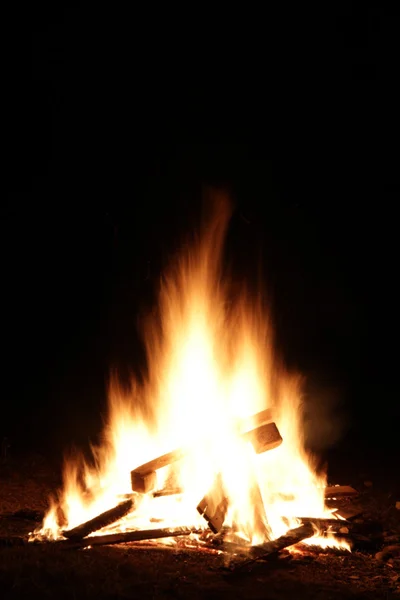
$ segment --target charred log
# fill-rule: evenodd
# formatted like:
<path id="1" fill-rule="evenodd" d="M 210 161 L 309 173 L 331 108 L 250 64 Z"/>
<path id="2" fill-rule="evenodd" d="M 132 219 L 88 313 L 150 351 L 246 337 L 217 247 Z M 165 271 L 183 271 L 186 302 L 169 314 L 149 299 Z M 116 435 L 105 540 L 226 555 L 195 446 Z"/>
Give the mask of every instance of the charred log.
<path id="1" fill-rule="evenodd" d="M 241 428 L 243 440 L 250 442 L 257 454 L 261 453 L 279 446 L 282 442 L 282 438 L 275 423 L 271 421 L 271 411 L 267 409 L 243 421 L 243 425 Z M 185 457 L 186 453 L 184 449 L 177 449 L 154 459 L 153 460 L 138 467 L 131 471 L 131 478 L 132 490 L 139 493 L 147 493 L 155 488 L 157 480 L 156 471 Z M 246 431 L 246 427 L 254 423 L 262 423 L 253 429 Z"/>
<path id="2" fill-rule="evenodd" d="M 207 522 L 210 528 L 213 533 L 218 533 L 222 528 L 228 508 L 228 500 L 223 485 L 222 479 L 220 474 L 216 477 L 213 485 L 209 491 L 203 498 L 197 506 L 197 510 Z"/>
<path id="3" fill-rule="evenodd" d="M 325 498 L 342 498 L 356 496 L 359 494 L 355 489 L 350 486 L 329 486 L 325 488 Z"/>
<path id="4" fill-rule="evenodd" d="M 251 443 L 256 453 L 259 454 L 277 447 L 282 443 L 282 438 L 275 423 L 271 422 L 272 423 L 267 423 L 243 434 L 243 438 Z"/>
<path id="5" fill-rule="evenodd" d="M 339 532 L 343 528 L 355 527 L 353 526 L 355 525 L 350 523 L 346 520 L 333 518 L 325 518 L 303 517 L 294 517 L 303 524 L 310 524 L 314 525 L 316 529 L 323 532 L 330 531 L 335 532 Z M 281 519 L 285 522 L 289 521 L 284 517 Z"/>
<path id="6" fill-rule="evenodd" d="M 246 432 L 251 430 L 262 426 L 262 425 L 270 423 L 274 421 L 272 409 L 269 408 L 264 410 L 245 418 L 241 419 L 239 423 L 239 428 L 241 432 Z"/>
<path id="7" fill-rule="evenodd" d="M 126 515 L 134 509 L 135 503 L 133 499 L 129 499 L 119 504 L 115 507 L 102 513 L 91 520 L 87 521 L 72 529 L 62 532 L 63 536 L 71 540 L 78 540 L 84 538 L 90 534 L 101 529 L 106 526 L 111 524 L 117 521 Z"/>
<path id="8" fill-rule="evenodd" d="M 131 472 L 131 478 L 132 490 L 141 493 L 146 493 L 155 488 L 157 479 L 156 474 L 157 470 L 180 460 L 185 457 L 185 452 L 181 449 L 177 449 L 156 458 L 138 467 Z"/>
<path id="9" fill-rule="evenodd" d="M 299 527 L 291 530 L 290 530 L 284 535 L 273 541 L 270 541 L 263 544 L 251 547 L 245 559 L 236 559 L 231 562 L 230 567 L 231 570 L 236 570 L 247 566 L 260 559 L 269 558 L 275 556 L 282 550 L 314 535 L 315 531 L 313 526 L 311 523 L 307 523 Z"/>
<path id="10" fill-rule="evenodd" d="M 49 546 L 55 546 L 68 549 L 81 548 L 103 545 L 112 545 L 124 543 L 139 542 L 145 540 L 149 540 L 190 535 L 193 533 L 199 533 L 201 530 L 184 527 L 178 527 L 176 528 L 166 528 L 146 530 L 141 530 L 122 532 L 97 536 L 92 536 L 81 539 L 76 539 L 60 540 L 48 542 L 36 542 L 41 544 L 45 543 Z"/>
<path id="11" fill-rule="evenodd" d="M 157 498 L 167 496 L 182 494 L 184 489 L 180 488 L 165 488 L 156 491 L 152 494 L 154 498 Z"/>

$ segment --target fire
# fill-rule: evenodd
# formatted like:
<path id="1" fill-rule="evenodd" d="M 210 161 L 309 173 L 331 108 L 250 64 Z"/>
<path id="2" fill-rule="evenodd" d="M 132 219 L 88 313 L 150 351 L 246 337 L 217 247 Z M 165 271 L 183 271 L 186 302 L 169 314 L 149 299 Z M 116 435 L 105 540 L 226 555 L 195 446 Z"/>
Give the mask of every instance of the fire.
<path id="1" fill-rule="evenodd" d="M 185 526 L 205 527 L 206 523 L 195 508 L 219 476 L 229 507 L 224 524 L 234 526 L 243 537 L 253 544 L 276 538 L 299 524 L 297 516 L 332 517 L 324 502 L 325 477 L 317 473 L 312 458 L 305 453 L 301 419 L 301 380 L 287 373 L 274 354 L 272 328 L 259 299 L 254 301 L 244 290 L 240 296 L 232 294 L 228 282 L 221 278 L 221 259 L 224 239 L 230 215 L 229 202 L 220 196 L 215 203 L 212 216 L 205 221 L 201 235 L 173 264 L 161 282 L 158 314 L 144 321 L 143 333 L 147 354 L 149 374 L 144 384 L 134 381 L 128 394 L 119 384 L 116 377 L 112 378 L 109 395 L 109 412 L 101 446 L 93 449 L 94 467 L 77 458 L 65 462 L 64 485 L 57 501 L 53 502 L 40 530 L 33 535 L 55 539 L 62 536 L 62 530 L 70 529 L 116 505 L 125 494 L 132 494 L 130 472 L 140 465 L 177 448 L 185 449 L 184 459 L 157 471 L 157 488 L 179 488 L 180 493 L 172 495 L 137 494 L 135 511 L 115 524 L 113 530 L 152 528 L 156 522 L 162 527 Z M 271 408 L 283 440 L 279 448 L 257 455 L 251 444 L 240 435 L 240 422 L 265 408 Z"/>

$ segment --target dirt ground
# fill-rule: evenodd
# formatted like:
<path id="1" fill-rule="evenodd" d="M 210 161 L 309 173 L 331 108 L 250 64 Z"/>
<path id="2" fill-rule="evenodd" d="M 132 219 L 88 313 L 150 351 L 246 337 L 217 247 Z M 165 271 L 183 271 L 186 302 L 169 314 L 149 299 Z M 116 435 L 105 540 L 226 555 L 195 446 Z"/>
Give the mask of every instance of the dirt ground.
<path id="1" fill-rule="evenodd" d="M 11 546 L 6 543 L 15 536 L 24 536 L 35 527 L 47 505 L 49 495 L 60 483 L 58 469 L 39 456 L 9 461 L 0 465 L 0 595 L 2 599 L 36 598 L 85 599 L 110 600 L 134 598 L 199 598 L 203 599 L 236 598 L 277 600 L 311 598 L 326 600 L 340 598 L 400 599 L 400 510 L 395 507 L 400 498 L 398 477 L 392 470 L 384 471 L 379 464 L 362 466 L 354 456 L 351 466 L 348 461 L 341 465 L 342 457 L 330 469 L 330 484 L 352 484 L 360 493 L 356 499 L 342 501 L 342 509 L 353 512 L 358 508 L 363 512 L 357 520 L 361 529 L 365 526 L 367 532 L 359 536 L 351 553 L 306 551 L 293 555 L 285 551 L 277 558 L 255 563 L 242 571 L 232 573 L 226 567 L 226 558 L 215 551 L 184 548 L 166 549 L 134 544 L 93 548 L 84 550 L 68 550 L 45 546 Z M 390 546 L 388 553 L 379 554 Z"/>

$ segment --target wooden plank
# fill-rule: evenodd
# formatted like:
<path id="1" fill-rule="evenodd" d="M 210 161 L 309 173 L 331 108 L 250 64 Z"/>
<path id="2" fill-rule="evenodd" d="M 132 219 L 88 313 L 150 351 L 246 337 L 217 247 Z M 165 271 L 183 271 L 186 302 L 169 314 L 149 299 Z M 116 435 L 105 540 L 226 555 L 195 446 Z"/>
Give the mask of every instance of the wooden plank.
<path id="1" fill-rule="evenodd" d="M 149 540 L 190 535 L 193 533 L 200 533 L 202 530 L 186 527 L 178 527 L 174 528 L 166 528 L 147 530 L 141 530 L 122 532 L 97 536 L 92 536 L 80 539 L 74 539 L 39 542 L 32 542 L 32 544 L 42 544 L 51 547 L 59 547 L 69 549 L 89 547 L 103 545 L 111 545 L 124 543 L 137 542 L 144 540 Z"/>
<path id="2" fill-rule="evenodd" d="M 276 425 L 274 422 L 270 422 L 263 425 L 243 434 L 243 438 L 251 443 L 256 453 L 259 454 L 277 447 L 282 443 L 282 438 Z"/>
<path id="3" fill-rule="evenodd" d="M 307 524 L 312 524 L 318 530 L 322 532 L 329 530 L 333 532 L 338 532 L 341 528 L 350 526 L 350 524 L 345 520 L 334 518 L 326 518 L 304 517 L 294 517 L 300 521 L 301 521 L 302 525 Z"/>
<path id="4" fill-rule="evenodd" d="M 340 498 L 356 496 L 359 494 L 355 489 L 350 486 L 327 486 L 325 489 L 325 498 Z"/>
<path id="5" fill-rule="evenodd" d="M 357 518 L 362 516 L 364 509 L 361 507 L 344 507 L 339 509 L 333 514 L 338 515 L 339 518 L 345 519 L 347 521 L 351 521 Z"/>
<path id="6" fill-rule="evenodd" d="M 253 559 L 257 559 L 263 557 L 271 556 L 290 546 L 296 544 L 305 539 L 313 536 L 315 532 L 312 523 L 306 523 L 298 527 L 290 530 L 284 535 L 272 541 L 270 541 L 260 545 L 252 546 L 250 550 L 250 555 Z"/>
<path id="7" fill-rule="evenodd" d="M 252 546 L 249 550 L 246 558 L 235 559 L 230 563 L 229 568 L 230 570 L 234 571 L 248 566 L 260 559 L 270 558 L 276 555 L 282 550 L 314 535 L 314 529 L 311 523 L 306 523 L 299 527 L 288 531 L 286 534 L 272 541 L 270 541 L 260 545 Z"/>
<path id="8" fill-rule="evenodd" d="M 134 509 L 135 503 L 133 499 L 128 499 L 109 510 L 104 512 L 92 519 L 83 523 L 76 527 L 62 532 L 62 535 L 66 538 L 72 540 L 79 540 L 100 529 L 117 521 Z"/>
<path id="9" fill-rule="evenodd" d="M 135 472 L 139 474 L 145 474 L 157 470 L 173 463 L 184 458 L 186 452 L 182 449 L 178 449 L 171 452 L 167 453 L 152 460 L 134 469 Z"/>
<path id="10" fill-rule="evenodd" d="M 144 494 L 152 490 L 156 487 L 157 481 L 156 471 L 151 471 L 148 473 L 140 474 L 135 471 L 131 471 L 131 486 L 133 491 Z"/>
<path id="11" fill-rule="evenodd" d="M 185 451 L 182 449 L 176 449 L 176 450 L 169 452 L 135 468 L 131 473 L 131 483 L 133 491 L 141 493 L 147 493 L 155 488 L 157 481 L 156 471 L 159 469 L 171 464 L 182 459 L 185 455 Z"/>
<path id="12" fill-rule="evenodd" d="M 274 421 L 273 414 L 273 410 L 269 408 L 239 420 L 239 428 L 241 432 L 246 432 L 261 426 L 265 424 L 270 423 Z"/>
<path id="13" fill-rule="evenodd" d="M 210 490 L 203 498 L 197 506 L 197 510 L 207 522 L 212 532 L 216 534 L 220 531 L 223 525 L 228 507 L 228 500 L 224 490 L 221 476 L 218 474 Z"/>
<path id="14" fill-rule="evenodd" d="M 147 493 L 155 488 L 157 480 L 156 471 L 185 457 L 186 453 L 185 449 L 176 449 L 135 468 L 131 473 L 131 480 L 132 490 L 139 493 Z M 252 444 L 257 454 L 270 450 L 278 446 L 282 443 L 282 439 L 275 423 L 270 421 L 272 414 L 269 408 L 251 417 L 252 421 L 248 420 L 243 424 L 248 426 L 252 422 L 258 422 L 263 424 L 242 434 L 243 438 Z"/>
<path id="15" fill-rule="evenodd" d="M 152 494 L 154 498 L 156 498 L 174 495 L 178 495 L 183 493 L 183 489 L 178 487 L 176 488 L 167 488 L 161 489 L 156 491 Z"/>

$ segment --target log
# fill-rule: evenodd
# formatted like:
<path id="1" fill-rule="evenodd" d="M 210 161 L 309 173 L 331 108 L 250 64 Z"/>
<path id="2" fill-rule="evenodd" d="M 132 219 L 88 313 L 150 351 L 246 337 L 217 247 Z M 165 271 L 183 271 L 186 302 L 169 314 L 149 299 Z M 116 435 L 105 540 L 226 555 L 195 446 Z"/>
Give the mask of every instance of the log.
<path id="1" fill-rule="evenodd" d="M 253 445 L 255 452 L 258 454 L 274 448 L 278 446 L 283 442 L 275 422 L 271 422 L 271 410 L 267 409 L 243 421 L 242 437 Z M 131 473 L 131 482 L 133 491 L 144 494 L 149 492 L 155 488 L 157 479 L 156 471 L 185 457 L 186 453 L 185 449 L 176 449 L 136 468 Z M 258 422 L 262 424 L 248 431 L 245 430 L 246 426 L 251 425 L 252 422 Z"/>
<path id="2" fill-rule="evenodd" d="M 308 524 L 312 524 L 315 528 L 323 533 L 329 530 L 333 532 L 338 532 L 342 528 L 346 527 L 347 528 L 351 527 L 351 523 L 346 520 L 339 519 L 333 518 L 325 518 L 303 517 L 294 517 L 300 521 L 301 521 L 302 525 Z M 282 519 L 285 521 L 285 518 Z"/>
<path id="3" fill-rule="evenodd" d="M 290 530 L 284 535 L 272 541 L 267 542 L 263 544 L 254 546 L 250 550 L 251 557 L 256 559 L 263 557 L 271 556 L 290 546 L 296 544 L 305 539 L 314 536 L 315 530 L 311 522 L 310 523 L 306 523 L 296 528 Z"/>
<path id="4" fill-rule="evenodd" d="M 166 496 L 182 494 L 184 489 L 180 488 L 165 488 L 156 491 L 152 494 L 154 498 L 164 497 Z"/>
<path id="5" fill-rule="evenodd" d="M 92 519 L 83 523 L 76 527 L 62 532 L 62 535 L 69 540 L 79 540 L 100 529 L 117 521 L 129 513 L 135 508 L 135 503 L 133 499 L 128 499 L 109 510 L 104 512 Z"/>
<path id="6" fill-rule="evenodd" d="M 222 478 L 220 474 L 218 474 L 211 489 L 203 498 L 197 506 L 197 510 L 207 522 L 212 532 L 216 534 L 220 532 L 224 524 L 229 502 L 224 490 Z M 255 532 L 259 535 L 271 534 L 260 490 L 258 484 L 254 483 L 251 493 L 254 525 Z"/>
<path id="7" fill-rule="evenodd" d="M 39 542 L 32 542 L 38 544 L 46 544 L 51 547 L 59 547 L 67 549 L 82 548 L 92 546 L 107 545 L 111 545 L 123 543 L 137 542 L 145 540 L 149 540 L 189 535 L 193 533 L 200 533 L 202 530 L 186 527 L 178 527 L 174 528 L 167 528 L 121 532 L 117 533 L 98 536 L 92 536 L 80 539 L 74 539 Z"/>
<path id="8" fill-rule="evenodd" d="M 203 498 L 197 506 L 197 510 L 207 522 L 212 532 L 216 534 L 220 531 L 223 525 L 228 507 L 228 501 L 223 486 L 221 475 L 218 474 L 210 490 Z"/>
<path id="9" fill-rule="evenodd" d="M 340 498 L 356 496 L 359 494 L 355 489 L 350 486 L 327 486 L 325 489 L 325 498 Z"/>
<path id="10" fill-rule="evenodd" d="M 336 510 L 334 514 L 338 516 L 343 522 L 343 518 L 346 521 L 351 521 L 362 516 L 363 512 L 364 512 L 362 507 L 351 507 L 349 508 L 346 507 L 342 508 L 338 509 L 340 510 Z"/>
<path id="11" fill-rule="evenodd" d="M 260 559 L 268 558 L 276 555 L 282 550 L 314 535 L 315 531 L 311 523 L 307 523 L 299 527 L 291 530 L 290 530 L 284 535 L 273 541 L 270 541 L 263 544 L 251 547 L 246 558 L 232 560 L 229 568 L 233 571 L 248 566 Z"/>
<path id="12" fill-rule="evenodd" d="M 255 481 L 253 484 L 251 491 L 251 496 L 253 515 L 253 520 L 254 534 L 263 537 L 267 536 L 270 537 L 272 533 L 269 525 L 262 496 L 261 491 L 257 482 Z"/>
<path id="13" fill-rule="evenodd" d="M 132 490 L 144 494 L 155 488 L 157 479 L 156 474 L 157 470 L 184 458 L 186 452 L 182 449 L 177 449 L 154 459 L 134 469 L 131 473 L 131 478 Z"/>
<path id="14" fill-rule="evenodd" d="M 269 408 L 239 420 L 239 428 L 241 432 L 246 432 L 261 426 L 265 424 L 270 423 L 274 421 L 272 409 Z"/>
<path id="15" fill-rule="evenodd" d="M 282 438 L 275 423 L 274 422 L 270 422 L 247 432 L 243 434 L 243 438 L 251 443 L 256 453 L 259 454 L 277 447 L 282 443 Z"/>

